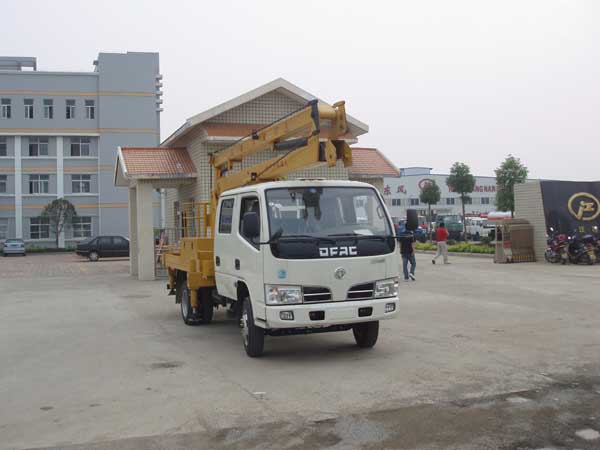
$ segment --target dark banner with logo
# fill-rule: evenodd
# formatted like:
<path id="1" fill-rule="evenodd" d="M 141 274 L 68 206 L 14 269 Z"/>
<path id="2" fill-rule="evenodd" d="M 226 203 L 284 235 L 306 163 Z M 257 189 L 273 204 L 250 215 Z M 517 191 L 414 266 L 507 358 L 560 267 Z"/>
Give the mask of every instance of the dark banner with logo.
<path id="1" fill-rule="evenodd" d="M 594 226 L 600 227 L 600 182 L 541 181 L 541 187 L 546 225 L 561 233 L 591 233 Z"/>

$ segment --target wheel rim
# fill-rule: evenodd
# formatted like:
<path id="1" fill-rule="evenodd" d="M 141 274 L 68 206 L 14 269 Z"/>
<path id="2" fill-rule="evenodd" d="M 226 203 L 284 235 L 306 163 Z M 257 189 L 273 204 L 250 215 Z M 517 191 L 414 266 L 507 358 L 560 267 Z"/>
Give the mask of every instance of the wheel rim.
<path id="1" fill-rule="evenodd" d="M 247 312 L 243 312 L 240 322 L 241 332 L 245 346 L 248 346 L 249 333 L 248 316 Z"/>
<path id="2" fill-rule="evenodd" d="M 189 315 L 189 292 L 187 288 L 183 289 L 181 303 L 182 313 L 186 319 Z"/>

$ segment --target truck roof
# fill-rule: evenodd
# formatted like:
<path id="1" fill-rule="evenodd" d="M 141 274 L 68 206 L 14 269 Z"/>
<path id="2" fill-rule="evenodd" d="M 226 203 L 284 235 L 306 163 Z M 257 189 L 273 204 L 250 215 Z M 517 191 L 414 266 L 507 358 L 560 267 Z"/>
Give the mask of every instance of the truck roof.
<path id="1" fill-rule="evenodd" d="M 299 180 L 290 180 L 278 181 L 259 183 L 230 190 L 223 192 L 221 196 L 234 195 L 249 192 L 259 192 L 261 193 L 268 189 L 294 187 L 359 187 L 375 189 L 373 185 L 363 182 L 343 180 L 306 179 L 301 179 Z"/>

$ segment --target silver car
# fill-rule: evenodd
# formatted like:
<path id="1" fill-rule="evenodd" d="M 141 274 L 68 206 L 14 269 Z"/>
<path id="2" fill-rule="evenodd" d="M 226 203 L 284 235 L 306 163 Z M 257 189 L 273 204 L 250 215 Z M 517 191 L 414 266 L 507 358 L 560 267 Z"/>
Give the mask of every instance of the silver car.
<path id="1" fill-rule="evenodd" d="M 12 254 L 26 256 L 26 250 L 24 241 L 21 239 L 8 239 L 4 242 L 3 249 L 3 256 L 7 256 Z"/>

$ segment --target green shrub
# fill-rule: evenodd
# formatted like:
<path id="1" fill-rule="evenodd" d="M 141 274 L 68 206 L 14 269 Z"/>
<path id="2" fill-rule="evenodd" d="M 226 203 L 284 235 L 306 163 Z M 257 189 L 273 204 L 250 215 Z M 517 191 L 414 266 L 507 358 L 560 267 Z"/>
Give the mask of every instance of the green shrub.
<path id="1" fill-rule="evenodd" d="M 463 253 L 489 254 L 493 254 L 495 250 L 494 247 L 487 245 L 476 244 L 464 242 L 448 245 L 448 249 L 450 252 Z M 416 243 L 416 250 L 436 250 L 436 245 L 431 243 Z"/>

